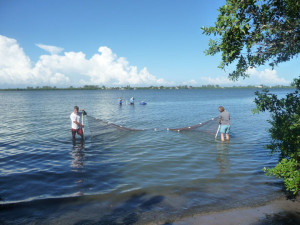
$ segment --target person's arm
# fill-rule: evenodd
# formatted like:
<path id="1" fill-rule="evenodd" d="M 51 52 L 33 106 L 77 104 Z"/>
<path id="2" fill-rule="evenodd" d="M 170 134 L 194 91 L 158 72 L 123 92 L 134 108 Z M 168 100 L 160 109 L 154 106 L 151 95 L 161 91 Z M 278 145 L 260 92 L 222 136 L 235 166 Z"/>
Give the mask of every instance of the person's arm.
<path id="1" fill-rule="evenodd" d="M 70 117 L 73 123 L 74 123 L 81 127 L 85 127 L 83 125 L 76 121 L 76 117 L 71 115 Z"/>
<path id="2" fill-rule="evenodd" d="M 82 115 L 87 115 L 86 111 L 83 109 L 82 108 L 81 112 L 79 112 L 80 117 Z"/>
<path id="3" fill-rule="evenodd" d="M 83 127 L 85 126 L 76 121 L 73 121 L 73 123 L 74 123 L 81 127 Z"/>

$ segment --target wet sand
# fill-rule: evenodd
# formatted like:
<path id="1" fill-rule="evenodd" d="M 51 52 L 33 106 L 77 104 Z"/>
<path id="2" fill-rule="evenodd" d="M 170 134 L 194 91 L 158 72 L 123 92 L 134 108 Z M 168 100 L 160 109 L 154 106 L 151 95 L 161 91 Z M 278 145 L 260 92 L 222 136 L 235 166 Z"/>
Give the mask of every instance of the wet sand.
<path id="1" fill-rule="evenodd" d="M 99 208 L 102 201 L 96 201 L 86 205 L 81 205 L 80 201 L 74 204 L 74 200 L 67 201 L 60 205 L 54 200 L 53 205 L 50 203 L 46 204 L 38 203 L 34 204 L 26 203 L 16 205 L 12 204 L 9 208 L 4 208 L 8 215 L 2 217 L 0 212 L 0 224 L 46 224 L 53 225 L 51 224 L 89 225 L 93 224 L 114 225 L 128 224 L 145 225 L 232 225 L 300 225 L 300 202 L 299 197 L 295 200 L 287 200 L 283 198 L 271 201 L 257 206 L 237 208 L 213 212 L 204 212 L 188 216 L 173 215 L 173 219 L 158 219 L 156 213 L 152 214 L 152 219 L 148 217 L 143 219 L 140 215 L 134 212 L 129 213 L 123 208 L 116 208 L 114 214 L 99 217 Z M 44 216 L 47 210 L 48 215 Z M 14 217 L 16 214 L 19 216 Z M 153 220 L 151 222 L 145 222 Z"/>
<path id="2" fill-rule="evenodd" d="M 300 225 L 300 201 L 298 196 L 298 199 L 294 200 L 278 199 L 259 206 L 233 209 L 218 212 L 214 212 L 199 214 L 189 217 L 182 218 L 176 221 L 170 222 L 165 222 L 160 224 L 169 225 L 216 225 L 220 224 L 225 225 L 285 225 Z"/>

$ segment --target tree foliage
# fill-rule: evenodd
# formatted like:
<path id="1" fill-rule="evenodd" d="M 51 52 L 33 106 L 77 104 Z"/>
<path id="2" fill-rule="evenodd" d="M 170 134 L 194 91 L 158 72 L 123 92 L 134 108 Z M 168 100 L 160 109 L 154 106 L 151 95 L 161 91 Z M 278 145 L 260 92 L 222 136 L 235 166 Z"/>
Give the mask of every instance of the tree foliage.
<path id="1" fill-rule="evenodd" d="M 284 158 L 273 168 L 264 168 L 263 171 L 265 171 L 267 175 L 273 175 L 277 177 L 278 178 L 283 178 L 283 179 L 286 189 L 290 191 L 295 195 L 299 192 L 300 174 L 299 167 L 299 163 L 294 159 L 288 159 Z"/>
<path id="2" fill-rule="evenodd" d="M 299 173 L 300 166 L 299 162 L 300 154 L 300 86 L 300 77 L 294 80 L 294 84 L 296 88 L 295 92 L 287 94 L 285 98 L 279 99 L 275 94 L 271 94 L 267 89 L 261 92 L 256 92 L 255 102 L 257 106 L 257 112 L 262 111 L 267 111 L 271 112 L 272 120 L 269 120 L 272 126 L 269 130 L 272 139 L 271 143 L 267 147 L 273 152 L 280 151 L 280 161 L 273 169 L 264 169 L 268 175 L 274 175 L 279 178 L 283 178 L 286 188 L 295 194 L 299 192 L 300 178 L 300 171 Z"/>
<path id="3" fill-rule="evenodd" d="M 249 67 L 256 67 L 268 63 L 272 68 L 279 63 L 288 61 L 297 55 L 300 51 L 300 0 L 294 0 L 227 0 L 225 5 L 219 8 L 219 14 L 214 27 L 202 27 L 203 33 L 207 35 L 213 35 L 217 37 L 215 40 L 210 40 L 209 45 L 209 49 L 204 52 L 208 55 L 214 55 L 218 53 L 222 53 L 222 60 L 218 68 L 223 69 L 233 63 L 237 63 L 234 71 L 228 75 L 231 80 L 236 80 L 240 77 L 244 78 L 248 76 L 246 72 Z"/>
<path id="4" fill-rule="evenodd" d="M 293 58 L 298 56 L 300 52 L 300 0 L 227 0 L 225 5 L 219 8 L 219 14 L 214 27 L 202 27 L 203 33 L 207 35 L 213 35 L 217 38 L 209 41 L 209 47 L 206 51 L 206 55 L 214 55 L 218 53 L 222 53 L 222 60 L 219 66 L 222 69 L 232 64 L 236 65 L 235 70 L 229 74 L 229 79 L 236 80 L 240 77 L 247 77 L 247 69 L 268 63 L 272 68 L 282 62 L 288 61 Z M 255 102 L 257 107 L 255 112 L 268 111 L 271 113 L 271 127 L 269 131 L 272 139 L 270 144 L 266 146 L 273 152 L 280 152 L 280 156 L 279 163 L 273 168 L 265 169 L 268 175 L 275 175 L 276 177 L 283 178 L 286 188 L 295 194 L 299 192 L 300 172 L 299 160 L 300 152 L 300 77 L 293 82 L 297 90 L 293 93 L 287 94 L 285 98 L 280 99 L 275 95 L 270 93 L 267 89 L 262 92 L 256 92 Z"/>

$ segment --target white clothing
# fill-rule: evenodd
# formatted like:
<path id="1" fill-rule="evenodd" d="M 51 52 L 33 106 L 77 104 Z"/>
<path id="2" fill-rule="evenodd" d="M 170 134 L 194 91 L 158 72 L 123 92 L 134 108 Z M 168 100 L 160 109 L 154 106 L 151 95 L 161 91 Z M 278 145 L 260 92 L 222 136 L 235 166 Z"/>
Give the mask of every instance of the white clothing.
<path id="1" fill-rule="evenodd" d="M 132 98 L 134 97 L 130 98 L 130 103 L 134 103 L 134 98 Z"/>
<path id="2" fill-rule="evenodd" d="M 80 128 L 76 123 L 73 122 L 76 121 L 79 123 L 82 123 L 80 122 L 81 120 L 81 116 L 82 114 L 78 112 L 78 114 L 75 114 L 73 111 L 70 116 L 71 121 L 71 125 L 72 129 L 76 129 L 76 130 Z"/>

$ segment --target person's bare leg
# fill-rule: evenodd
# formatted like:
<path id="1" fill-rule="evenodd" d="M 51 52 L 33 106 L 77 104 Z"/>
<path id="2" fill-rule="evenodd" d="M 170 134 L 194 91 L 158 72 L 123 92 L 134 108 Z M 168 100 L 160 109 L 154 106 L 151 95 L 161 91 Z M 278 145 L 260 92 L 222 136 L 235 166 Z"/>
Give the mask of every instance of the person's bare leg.
<path id="1" fill-rule="evenodd" d="M 229 140 L 229 134 L 226 134 L 226 140 L 230 141 Z"/>
<path id="2" fill-rule="evenodd" d="M 221 141 L 224 141 L 224 133 L 221 133 Z"/>

